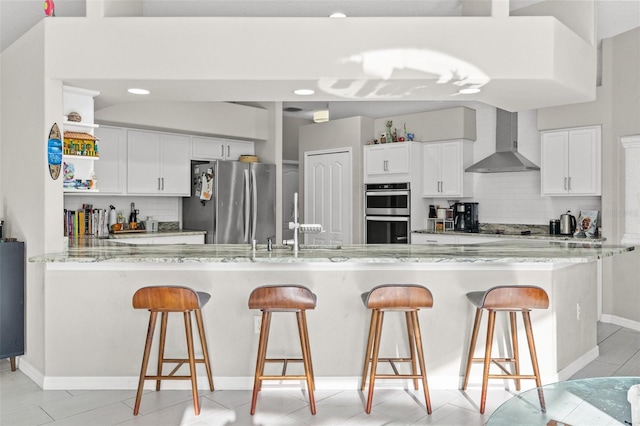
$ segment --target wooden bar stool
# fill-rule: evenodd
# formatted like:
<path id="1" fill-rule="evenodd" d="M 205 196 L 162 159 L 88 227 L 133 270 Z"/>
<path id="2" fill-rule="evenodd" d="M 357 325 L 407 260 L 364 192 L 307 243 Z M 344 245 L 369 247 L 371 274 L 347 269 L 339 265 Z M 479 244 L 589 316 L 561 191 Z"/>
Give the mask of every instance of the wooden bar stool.
<path id="1" fill-rule="evenodd" d="M 309 309 L 314 309 L 316 305 L 316 296 L 307 287 L 296 285 L 268 285 L 254 289 L 250 295 L 248 303 L 249 309 L 260 309 L 262 313 L 262 319 L 257 356 L 255 376 L 251 406 L 251 415 L 255 414 L 258 393 L 261 389 L 263 380 L 305 380 L 307 384 L 311 413 L 316 415 L 316 409 L 314 395 L 315 386 L 305 311 Z M 270 327 L 271 316 L 272 312 L 295 312 L 296 315 L 302 354 L 302 358 L 298 359 L 284 358 L 267 358 L 267 349 Z M 287 366 L 289 362 L 303 362 L 305 375 L 286 375 Z M 264 375 L 264 369 L 267 362 L 276 363 L 283 363 L 282 375 Z"/>
<path id="2" fill-rule="evenodd" d="M 140 376 L 134 408 L 134 415 L 138 415 L 145 380 L 156 380 L 156 391 L 160 390 L 161 380 L 191 380 L 195 415 L 200 414 L 200 407 L 198 397 L 196 369 L 194 364 L 199 363 L 205 364 L 210 390 L 214 389 L 201 309 L 211 297 L 208 293 L 198 292 L 186 287 L 176 286 L 152 286 L 138 289 L 133 297 L 133 308 L 138 309 L 146 309 L 150 310 L 150 316 Z M 168 316 L 169 312 L 182 312 L 184 317 L 188 359 L 164 359 L 164 351 Z M 150 352 L 158 313 L 162 313 L 157 372 L 157 375 L 146 375 Z M 202 347 L 203 359 L 195 359 L 194 352 L 191 318 L 191 311 L 194 311 Z M 189 376 L 175 376 L 176 371 L 187 362 L 191 371 Z M 167 375 L 162 375 L 162 368 L 164 363 L 177 363 L 176 367 Z"/>
<path id="3" fill-rule="evenodd" d="M 417 311 L 421 308 L 431 308 L 433 304 L 432 294 L 428 289 L 422 286 L 409 284 L 405 285 L 388 284 L 378 286 L 367 293 L 362 293 L 362 299 L 365 307 L 372 310 L 370 326 L 363 370 L 361 390 L 364 391 L 367 374 L 371 365 L 366 411 L 369 415 L 371 411 L 375 379 L 413 379 L 415 390 L 418 390 L 418 379 L 422 380 L 426 406 L 428 414 L 432 412 L 427 381 L 422 342 Z M 388 311 L 396 311 L 405 312 L 409 346 L 410 358 L 379 358 L 379 352 L 384 313 Z M 389 362 L 395 374 L 389 375 L 376 373 L 378 362 Z M 400 374 L 395 364 L 399 362 L 411 362 L 412 374 Z M 416 351 L 420 370 L 418 375 L 415 355 Z"/>
<path id="4" fill-rule="evenodd" d="M 484 414 L 488 379 L 515 379 L 516 390 L 520 390 L 520 379 L 534 379 L 539 389 L 541 383 L 530 317 L 530 309 L 548 309 L 549 301 L 547 293 L 541 288 L 533 286 L 497 286 L 485 291 L 467 293 L 467 298 L 476 308 L 475 318 L 462 390 L 467 388 L 471 366 L 475 362 L 482 362 L 484 366 L 481 398 L 480 413 Z M 513 356 L 509 358 L 493 358 L 491 354 L 496 314 L 500 311 L 509 313 Z M 519 310 L 522 314 L 533 368 L 533 375 L 520 375 L 520 367 L 518 349 L 516 315 Z M 483 310 L 487 310 L 489 314 L 487 328 L 486 345 L 484 358 L 477 358 L 473 357 Z M 506 374 L 488 374 L 492 362 Z M 545 412 L 544 396 L 540 388 L 538 391 L 542 411 Z M 505 368 L 504 363 L 512 363 L 514 372 L 510 372 Z"/>

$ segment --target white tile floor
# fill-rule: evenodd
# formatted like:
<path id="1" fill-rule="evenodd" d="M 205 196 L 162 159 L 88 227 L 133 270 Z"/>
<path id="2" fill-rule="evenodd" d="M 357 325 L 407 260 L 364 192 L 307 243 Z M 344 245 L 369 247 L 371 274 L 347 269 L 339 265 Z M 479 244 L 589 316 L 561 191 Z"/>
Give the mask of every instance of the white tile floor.
<path id="1" fill-rule="evenodd" d="M 255 417 L 249 414 L 251 391 L 201 391 L 201 415 L 194 416 L 190 391 L 176 391 L 146 392 L 142 400 L 140 416 L 135 417 L 131 414 L 136 391 L 44 391 L 19 371 L 11 373 L 7 359 L 0 363 L 0 426 L 65 425 L 147 425 L 151 426 L 170 425 L 204 426 L 209 425 L 396 425 L 430 424 L 451 426 L 484 425 L 494 410 L 516 392 L 493 387 L 489 391 L 485 416 L 478 413 L 479 386 L 472 387 L 466 392 L 451 390 L 431 390 L 432 415 L 426 414 L 421 392 L 385 389 L 376 389 L 372 414 L 364 413 L 365 396 L 358 391 L 316 391 L 317 415 L 311 416 L 303 391 L 266 389 L 261 392 Z M 604 376 L 640 376 L 640 332 L 602 323 L 598 325 L 599 358 L 577 373 L 573 378 Z"/>

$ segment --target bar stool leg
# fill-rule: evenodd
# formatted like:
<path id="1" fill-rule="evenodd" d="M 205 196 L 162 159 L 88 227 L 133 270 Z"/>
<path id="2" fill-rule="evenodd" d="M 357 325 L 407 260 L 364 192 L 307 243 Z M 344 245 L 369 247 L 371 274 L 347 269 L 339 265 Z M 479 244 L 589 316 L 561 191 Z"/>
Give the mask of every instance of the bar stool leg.
<path id="1" fill-rule="evenodd" d="M 488 323 L 488 327 L 486 341 L 486 346 L 484 362 L 483 378 L 482 387 L 481 400 L 480 413 L 484 415 L 485 409 L 486 397 L 487 391 L 489 371 L 490 366 L 491 362 L 491 354 L 494 331 L 496 312 L 493 310 L 489 310 Z"/>
<path id="2" fill-rule="evenodd" d="M 417 349 L 418 360 L 419 362 L 425 400 L 428 415 L 432 413 L 431 404 L 429 393 L 429 390 L 427 382 L 427 375 L 424 360 L 424 353 L 422 344 L 421 333 L 418 318 L 417 311 L 412 311 L 411 314 L 414 331 L 413 334 L 415 337 L 415 345 Z"/>
<path id="3" fill-rule="evenodd" d="M 195 364 L 194 350 L 192 330 L 191 319 L 191 312 L 184 312 L 185 329 L 187 344 L 188 356 L 192 388 L 192 394 L 194 402 L 194 407 L 195 415 L 199 415 L 200 411 L 197 384 L 197 378 Z"/>
<path id="4" fill-rule="evenodd" d="M 134 415 L 138 415 L 144 384 L 148 363 L 155 327 L 157 316 L 157 312 L 151 311 L 150 316 L 144 352 L 140 375 L 134 408 Z"/>
<path id="5" fill-rule="evenodd" d="M 482 310 L 477 307 L 476 311 L 473 329 L 470 344 L 468 357 L 467 359 L 466 370 L 462 387 L 462 390 L 466 390 L 468 383 L 471 368 L 473 361 L 475 349 L 476 344 L 482 315 Z"/>
<path id="6" fill-rule="evenodd" d="M 372 350 L 375 332 L 375 326 L 377 319 L 377 310 L 373 309 L 371 313 L 371 318 L 368 338 L 364 364 L 362 378 L 361 387 L 361 391 L 364 391 L 366 383 L 366 379 L 372 357 Z"/>
<path id="7" fill-rule="evenodd" d="M 516 313 L 512 311 L 509 312 L 510 320 L 511 336 L 512 346 L 514 365 L 514 373 L 516 376 L 520 375 L 519 353 L 518 344 L 517 330 Z M 515 380 L 516 390 L 520 392 L 521 386 L 521 380 L 517 378 Z"/>
<path id="8" fill-rule="evenodd" d="M 214 387 L 211 370 L 210 361 L 208 353 L 208 346 L 206 341 L 206 337 L 204 329 L 202 313 L 200 309 L 196 309 L 198 310 L 194 310 L 202 348 L 204 361 L 210 388 L 211 391 L 214 391 Z"/>
<path id="9" fill-rule="evenodd" d="M 314 395 L 314 390 L 315 386 L 312 374 L 309 346 L 307 330 L 303 311 L 297 311 L 296 314 L 301 347 L 307 385 L 307 389 L 309 396 L 310 408 L 312 415 L 316 415 L 316 409 Z"/>
<path id="10" fill-rule="evenodd" d="M 405 315 L 406 320 L 408 335 L 409 347 L 411 363 L 412 373 L 415 377 L 417 374 L 417 369 L 415 355 L 415 341 L 414 330 L 415 324 L 413 323 L 413 319 L 412 312 L 406 310 Z M 418 379 L 414 377 L 413 381 L 415 390 L 418 390 Z"/>
<path id="11" fill-rule="evenodd" d="M 315 378 L 314 373 L 311 353 L 310 346 L 310 341 L 308 331 L 306 316 L 306 312 L 302 310 L 302 319 L 306 336 L 306 340 L 307 352 L 309 355 L 308 359 L 309 361 L 311 379 L 312 379 L 313 390 L 315 391 L 316 390 L 315 383 Z"/>
<path id="12" fill-rule="evenodd" d="M 375 331 L 373 353 L 371 364 L 371 368 L 367 401 L 366 410 L 365 410 L 368 415 L 371 411 L 375 380 L 376 372 L 377 368 L 382 328 L 384 313 L 384 311 L 378 311 L 376 317 Z"/>
<path id="13" fill-rule="evenodd" d="M 256 407 L 258 393 L 261 388 L 262 381 L 261 378 L 263 376 L 266 353 L 267 342 L 268 338 L 270 323 L 270 313 L 263 310 L 262 316 L 262 320 L 257 355 L 256 367 L 250 414 L 254 416 Z"/>
<path id="14" fill-rule="evenodd" d="M 161 328 L 159 346 L 158 364 L 157 373 L 158 378 L 156 381 L 156 391 L 160 391 L 161 383 L 160 375 L 162 377 L 162 372 L 164 360 L 164 352 L 166 340 L 166 334 L 168 318 L 168 312 L 161 312 Z"/>
<path id="15" fill-rule="evenodd" d="M 542 386 L 540 376 L 534 340 L 532 330 L 532 328 L 529 311 L 522 311 L 523 318 L 525 326 L 530 354 L 535 378 L 536 385 L 538 389 L 538 394 L 541 406 L 541 410 L 544 414 L 546 411 L 546 406 L 543 392 L 541 386 Z"/>

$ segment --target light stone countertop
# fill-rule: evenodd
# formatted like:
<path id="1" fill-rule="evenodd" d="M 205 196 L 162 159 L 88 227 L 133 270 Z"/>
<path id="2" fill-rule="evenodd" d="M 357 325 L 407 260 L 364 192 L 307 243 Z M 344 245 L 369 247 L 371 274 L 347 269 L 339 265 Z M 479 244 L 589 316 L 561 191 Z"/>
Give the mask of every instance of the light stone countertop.
<path id="1" fill-rule="evenodd" d="M 163 230 L 155 232 L 125 232 L 113 234 L 114 233 L 109 234 L 109 239 L 137 238 L 169 237 L 170 236 L 182 236 L 201 235 L 206 234 L 206 231 L 180 230 Z"/>
<path id="2" fill-rule="evenodd" d="M 582 263 L 635 250 L 633 246 L 618 246 L 581 242 L 548 241 L 532 240 L 493 242 L 464 245 L 407 245 L 401 244 L 379 245 L 346 245 L 339 248 L 324 248 L 317 246 L 302 247 L 297 254 L 288 247 L 276 246 L 273 252 L 268 252 L 265 245 L 259 245 L 255 252 L 249 245 L 240 244 L 234 245 L 135 245 L 119 243 L 114 240 L 86 238 L 71 241 L 68 251 L 30 257 L 30 262 L 60 262 L 87 263 L 108 262 L 131 263 L 141 262 L 152 263 L 271 263 L 275 264 L 320 262 L 339 263 L 531 263 Z"/>

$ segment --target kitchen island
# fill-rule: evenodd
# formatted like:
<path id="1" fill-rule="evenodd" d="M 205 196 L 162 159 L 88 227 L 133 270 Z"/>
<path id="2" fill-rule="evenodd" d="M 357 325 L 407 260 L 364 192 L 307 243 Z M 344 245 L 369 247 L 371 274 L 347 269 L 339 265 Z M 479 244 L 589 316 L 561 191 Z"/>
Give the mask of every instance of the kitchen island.
<path id="1" fill-rule="evenodd" d="M 425 285 L 433 294 L 435 307 L 420 312 L 429 384 L 432 388 L 455 389 L 459 386 L 474 311 L 464 296 L 467 292 L 504 284 L 539 285 L 550 295 L 550 309 L 531 312 L 543 383 L 564 380 L 596 357 L 597 285 L 596 259 L 627 253 L 634 248 L 575 242 L 528 241 L 463 245 L 356 245 L 330 248 L 312 247 L 295 252 L 280 246 L 270 253 L 261 245 L 254 251 L 247 245 L 164 245 L 144 246 L 126 245 L 107 240 L 87 239 L 62 252 L 34 257 L 29 261 L 45 262 L 45 349 L 46 371 L 38 372 L 24 364 L 19 367 L 45 389 L 136 389 L 148 315 L 131 307 L 132 294 L 143 285 L 184 285 L 213 294 L 211 302 L 203 309 L 214 377 L 217 389 L 251 389 L 257 344 L 255 312 L 246 308 L 250 291 L 258 285 L 298 283 L 309 287 L 318 297 L 317 308 L 307 314 L 317 389 L 355 389 L 359 384 L 370 314 L 362 305 L 360 294 L 381 283 L 413 283 Z M 275 355 L 285 355 L 287 349 L 297 355 L 295 321 L 285 315 L 275 315 L 271 343 Z M 403 354 L 407 332 L 400 317 L 387 316 L 382 351 Z M 182 353 L 184 327 L 178 316 L 170 321 L 167 348 L 169 357 Z M 481 383 L 481 370 L 472 370 L 471 386 Z M 184 387 L 180 382 L 169 382 L 166 386 Z M 528 359 L 523 359 L 523 369 L 528 371 Z"/>

